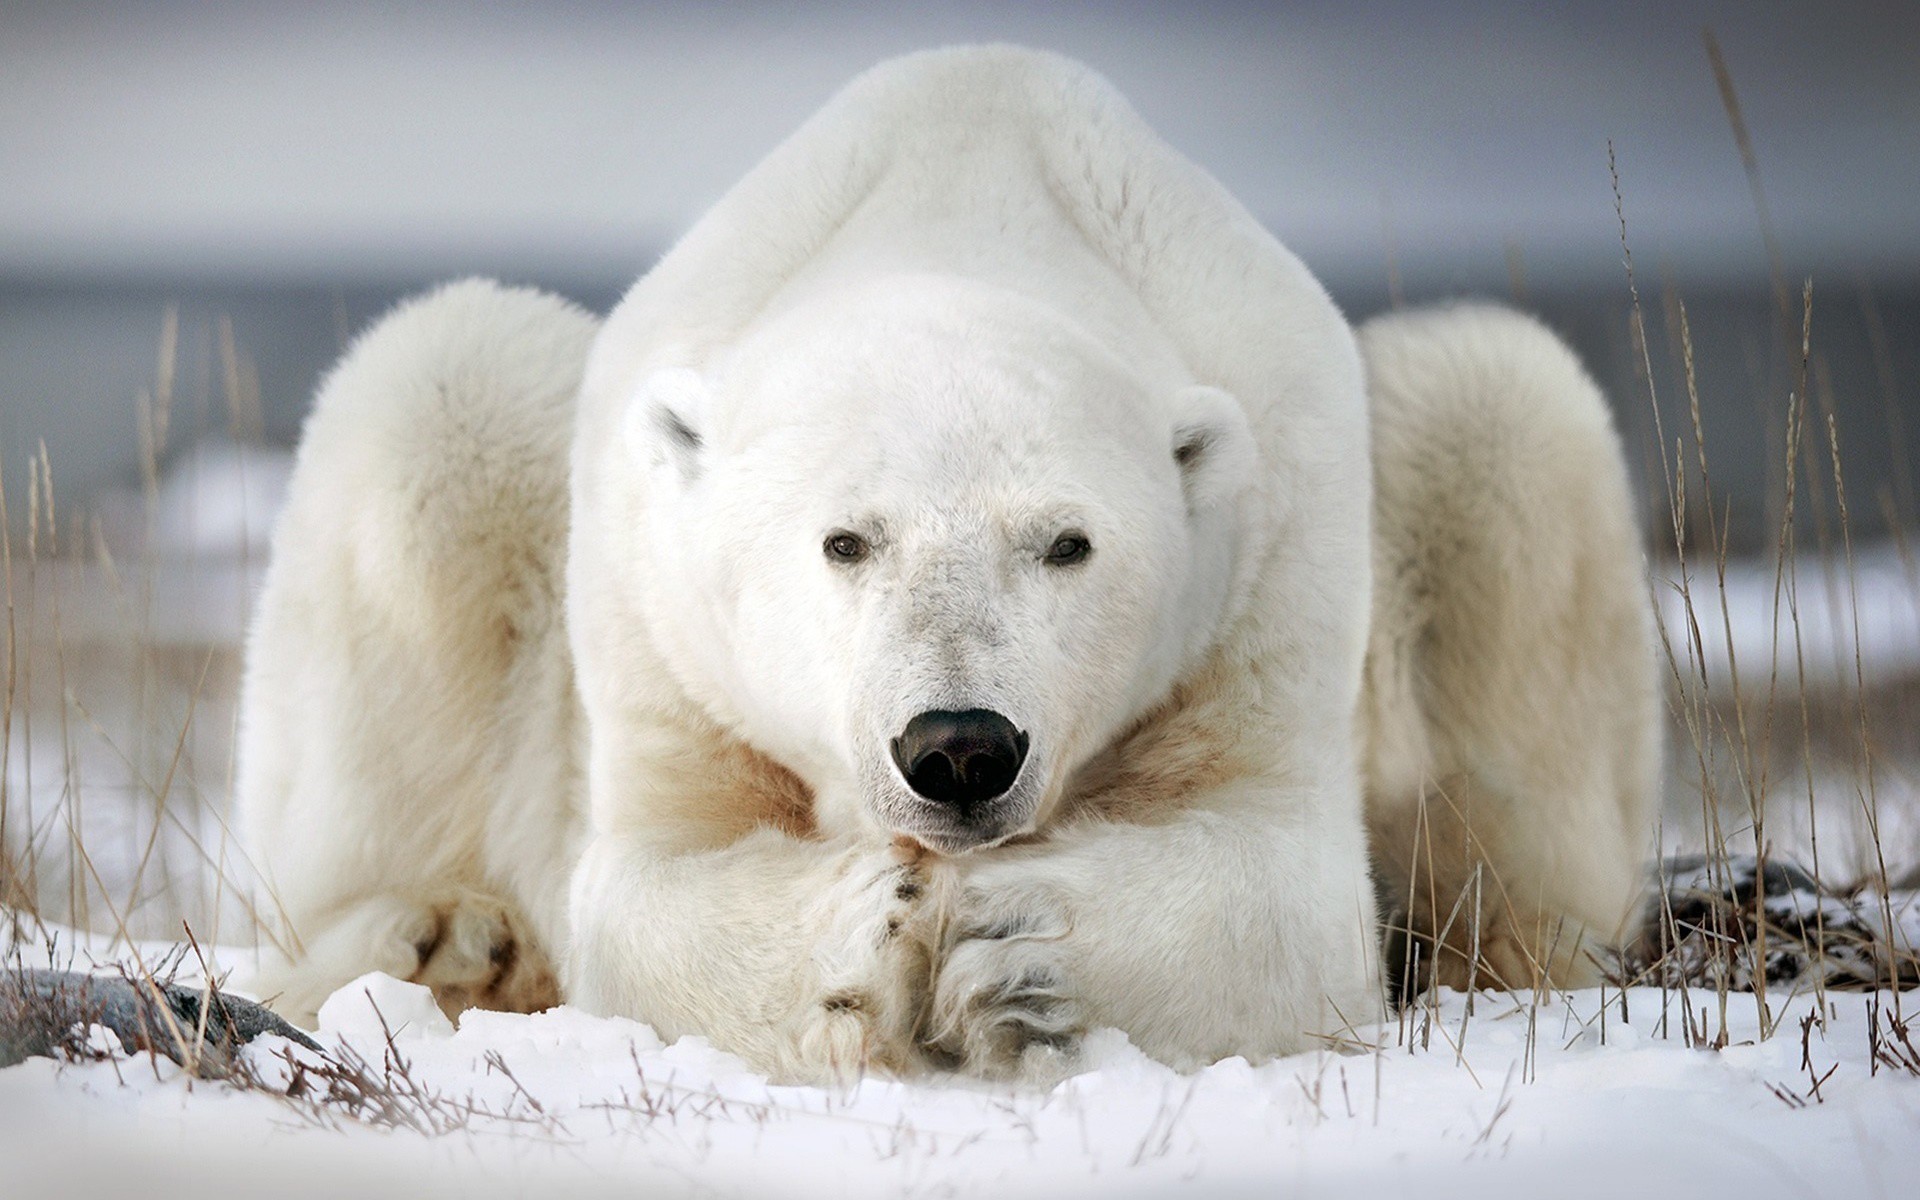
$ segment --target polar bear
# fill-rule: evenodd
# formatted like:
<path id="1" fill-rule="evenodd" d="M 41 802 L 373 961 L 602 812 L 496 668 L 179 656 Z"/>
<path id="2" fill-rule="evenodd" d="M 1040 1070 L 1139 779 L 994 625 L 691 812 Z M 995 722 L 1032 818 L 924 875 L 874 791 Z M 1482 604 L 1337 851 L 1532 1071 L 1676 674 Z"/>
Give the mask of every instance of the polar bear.
<path id="1" fill-rule="evenodd" d="M 1172 1065 L 1293 1053 L 1379 1021 L 1388 973 L 1524 985 L 1576 979 L 1633 908 L 1659 756 L 1649 607 L 1620 450 L 1601 397 L 1564 346 L 1527 317 L 1477 306 L 1386 317 L 1354 332 L 1309 272 L 1208 176 L 1170 150 L 1088 69 L 1048 54 L 992 46 L 911 55 L 863 75 L 742 181 L 601 322 L 554 296 L 470 280 L 403 305 L 359 339 L 323 386 L 306 430 L 248 649 L 239 784 L 244 829 L 284 927 L 256 986 L 298 1021 L 337 985 L 373 968 L 432 984 L 448 1009 L 573 1004 L 708 1038 L 782 1080 L 949 1068 L 991 1077 L 1046 1079 L 1072 1068 L 1084 1031 L 1110 1025 Z M 1378 883 L 1408 958 L 1383 964 L 1371 843 Z"/>

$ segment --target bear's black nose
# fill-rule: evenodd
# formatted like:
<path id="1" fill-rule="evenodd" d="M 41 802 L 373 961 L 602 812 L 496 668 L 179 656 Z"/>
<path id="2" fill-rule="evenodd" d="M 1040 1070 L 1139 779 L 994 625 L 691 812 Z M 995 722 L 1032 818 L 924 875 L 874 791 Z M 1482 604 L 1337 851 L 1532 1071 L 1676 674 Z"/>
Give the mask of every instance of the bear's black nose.
<path id="1" fill-rule="evenodd" d="M 1006 792 L 1017 778 L 1029 745 L 1029 738 L 1002 715 L 988 710 L 972 709 L 961 711 L 933 710 L 916 715 L 891 743 L 892 757 L 914 793 L 971 817 L 973 810 Z"/>

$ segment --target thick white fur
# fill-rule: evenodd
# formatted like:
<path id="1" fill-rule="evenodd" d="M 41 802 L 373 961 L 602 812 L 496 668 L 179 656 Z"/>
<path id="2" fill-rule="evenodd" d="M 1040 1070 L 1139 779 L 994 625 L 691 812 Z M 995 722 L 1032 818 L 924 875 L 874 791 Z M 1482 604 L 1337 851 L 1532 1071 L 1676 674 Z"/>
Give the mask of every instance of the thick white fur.
<path id="1" fill-rule="evenodd" d="M 1564 984 L 1593 978 L 1596 952 L 1617 940 L 1638 896 L 1661 765 L 1660 716 L 1652 621 L 1626 471 L 1605 401 L 1568 348 L 1531 318 L 1488 305 L 1463 306 L 1377 317 L 1358 330 L 1369 375 L 1375 473 L 1374 611 L 1360 721 L 1375 869 L 1383 891 L 1419 933 L 1446 932 L 1446 945 L 1426 964 L 1395 961 L 1453 984 L 1533 985 L 1543 974 Z"/>
<path id="2" fill-rule="evenodd" d="M 258 984 L 302 1017 L 335 985 L 376 966 L 438 984 L 449 1005 L 547 1000 L 556 961 L 570 1002 L 709 1037 L 783 1078 L 948 1064 L 983 1074 L 1045 1076 L 1070 1065 L 1082 1030 L 1112 1024 L 1174 1064 L 1292 1052 L 1379 1016 L 1381 976 L 1361 802 L 1364 753 L 1376 840 L 1398 846 L 1444 783 L 1478 846 L 1430 873 L 1438 888 L 1500 877 L 1513 907 L 1478 906 L 1475 934 L 1546 962 L 1538 931 L 1561 920 L 1612 934 L 1630 903 L 1652 779 L 1652 661 L 1625 482 L 1603 406 L 1564 348 L 1524 318 L 1483 308 L 1390 319 L 1367 328 L 1380 489 L 1370 488 L 1368 411 L 1354 336 L 1313 278 L 1210 179 L 1159 142 L 1097 76 L 1050 55 L 988 47 L 889 62 L 857 81 L 744 180 L 632 291 L 604 325 L 542 295 L 466 282 L 405 306 L 360 340 L 323 389 L 305 439 L 248 659 L 240 782 L 248 835 L 301 942 Z M 972 706 L 1010 713 L 1034 745 L 989 845 L 954 854 L 884 758 L 886 741 L 915 711 Z M 1041 564 L 1048 540 L 1067 526 L 1091 535 L 1093 557 L 1068 571 Z M 852 569 L 824 560 L 821 539 L 841 527 L 871 536 L 871 559 Z"/>
<path id="3" fill-rule="evenodd" d="M 580 812 L 570 745 L 579 735 L 560 612 L 567 522 L 566 469 L 576 388 L 597 320 L 554 297 L 469 281 L 402 306 L 358 342 L 322 387 L 304 435 L 247 652 L 238 788 L 246 839 L 271 888 L 264 903 L 284 914 L 289 962 L 271 963 L 259 982 L 291 1016 L 309 1021 L 332 989 L 374 968 L 436 984 L 449 1008 L 472 999 L 519 1006 L 554 998 L 556 987 L 541 948 L 565 945 L 565 882 L 578 848 Z"/>

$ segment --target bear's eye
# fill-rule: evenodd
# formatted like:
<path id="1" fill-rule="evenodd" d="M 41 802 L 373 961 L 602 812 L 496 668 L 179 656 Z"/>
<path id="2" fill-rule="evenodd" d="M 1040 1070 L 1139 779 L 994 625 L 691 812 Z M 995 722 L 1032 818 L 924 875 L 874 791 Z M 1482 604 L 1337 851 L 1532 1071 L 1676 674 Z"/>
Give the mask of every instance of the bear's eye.
<path id="1" fill-rule="evenodd" d="M 1069 532 L 1058 537 L 1052 544 L 1043 559 L 1050 566 L 1072 566 L 1083 562 L 1090 556 L 1092 548 L 1090 541 L 1085 535 L 1077 532 Z"/>
<path id="2" fill-rule="evenodd" d="M 866 558 L 870 552 L 870 547 L 866 540 L 855 534 L 845 531 L 838 531 L 828 536 L 824 543 L 823 549 L 829 560 L 838 563 L 856 563 Z"/>

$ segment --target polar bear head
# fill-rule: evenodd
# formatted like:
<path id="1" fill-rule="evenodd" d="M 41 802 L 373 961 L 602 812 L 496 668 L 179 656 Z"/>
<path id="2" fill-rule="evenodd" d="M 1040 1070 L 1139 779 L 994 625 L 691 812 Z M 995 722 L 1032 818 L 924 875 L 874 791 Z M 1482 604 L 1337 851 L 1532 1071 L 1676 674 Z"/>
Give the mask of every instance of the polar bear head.
<path id="1" fill-rule="evenodd" d="M 649 373 L 626 414 L 627 451 L 645 464 L 645 569 L 657 585 L 653 641 L 695 701 L 814 787 L 818 822 L 829 829 L 875 824 L 947 853 L 988 845 L 1034 830 L 1066 791 L 1070 777 L 1159 700 L 1218 637 L 1240 552 L 1238 509 L 1259 457 L 1240 406 L 1224 391 L 1134 366 L 1141 356 L 1103 344 L 1062 312 L 999 287 L 938 276 L 890 275 L 768 311 L 716 362 Z"/>

